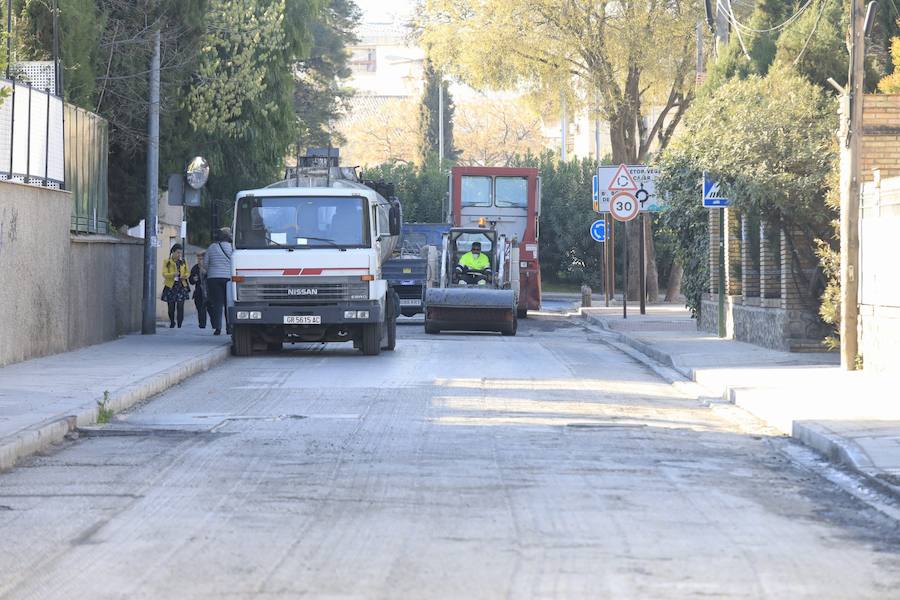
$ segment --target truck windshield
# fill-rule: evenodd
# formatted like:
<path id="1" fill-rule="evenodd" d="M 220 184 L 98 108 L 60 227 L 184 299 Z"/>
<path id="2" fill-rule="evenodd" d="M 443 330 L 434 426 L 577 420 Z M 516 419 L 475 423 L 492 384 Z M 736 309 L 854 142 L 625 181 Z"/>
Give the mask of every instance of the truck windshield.
<path id="1" fill-rule="evenodd" d="M 495 203 L 497 207 L 510 207 L 527 208 L 528 202 L 528 180 L 524 177 L 496 177 L 495 182 Z"/>
<path id="2" fill-rule="evenodd" d="M 236 220 L 235 245 L 236 249 L 258 249 L 283 247 L 301 249 L 330 247 L 351 248 L 369 247 L 369 230 L 365 199 L 358 197 L 245 197 L 238 201 Z"/>
<path id="3" fill-rule="evenodd" d="M 461 176 L 461 206 L 491 206 L 492 202 L 492 178 L 488 176 Z"/>

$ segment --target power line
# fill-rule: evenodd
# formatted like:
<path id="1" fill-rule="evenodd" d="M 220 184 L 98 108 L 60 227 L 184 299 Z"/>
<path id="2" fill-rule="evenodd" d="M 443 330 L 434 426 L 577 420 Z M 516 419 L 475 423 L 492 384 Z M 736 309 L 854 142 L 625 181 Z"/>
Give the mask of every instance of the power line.
<path id="1" fill-rule="evenodd" d="M 773 27 L 766 29 L 756 29 L 743 24 L 737 18 L 732 11 L 727 9 L 723 3 L 719 2 L 718 6 L 734 26 L 747 32 L 760 34 L 765 33 L 770 33 L 785 28 L 797 20 L 811 5 L 814 0 L 807 0 L 807 2 L 792 15 L 782 23 Z"/>
<path id="2" fill-rule="evenodd" d="M 795 67 L 802 57 L 815 33 L 826 8 L 828 0 L 820 0 L 821 6 L 818 14 L 809 35 L 807 37 L 799 53 L 792 63 Z"/>

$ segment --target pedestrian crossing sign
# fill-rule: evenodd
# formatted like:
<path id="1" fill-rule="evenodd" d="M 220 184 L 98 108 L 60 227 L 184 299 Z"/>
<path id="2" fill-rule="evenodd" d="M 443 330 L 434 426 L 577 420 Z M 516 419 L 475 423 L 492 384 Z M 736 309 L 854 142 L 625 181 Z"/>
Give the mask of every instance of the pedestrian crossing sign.
<path id="1" fill-rule="evenodd" d="M 703 191 L 702 200 L 704 208 L 713 208 L 726 207 L 730 205 L 730 199 L 723 196 L 719 183 L 714 181 L 704 172 L 703 183 Z"/>

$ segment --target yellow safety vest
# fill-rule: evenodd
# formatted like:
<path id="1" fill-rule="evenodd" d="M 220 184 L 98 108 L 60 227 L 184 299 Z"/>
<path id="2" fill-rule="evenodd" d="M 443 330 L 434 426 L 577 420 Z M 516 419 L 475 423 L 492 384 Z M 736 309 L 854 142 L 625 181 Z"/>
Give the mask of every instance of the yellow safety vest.
<path id="1" fill-rule="evenodd" d="M 480 271 L 490 267 L 490 261 L 486 254 L 480 253 L 477 257 L 470 252 L 468 252 L 462 256 L 459 262 L 461 266 L 466 267 L 471 270 Z"/>

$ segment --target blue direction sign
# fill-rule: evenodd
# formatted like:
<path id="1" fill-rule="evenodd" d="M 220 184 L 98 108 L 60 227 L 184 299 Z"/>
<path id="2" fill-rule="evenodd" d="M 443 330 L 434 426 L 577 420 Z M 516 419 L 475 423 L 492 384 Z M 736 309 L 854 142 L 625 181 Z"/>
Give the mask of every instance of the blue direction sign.
<path id="1" fill-rule="evenodd" d="M 703 185 L 703 207 L 708 208 L 713 208 L 726 207 L 730 205 L 730 199 L 723 197 L 719 183 L 715 182 L 704 172 Z"/>
<path id="2" fill-rule="evenodd" d="M 598 242 L 606 242 L 606 225 L 605 220 L 601 219 L 593 222 L 590 229 L 590 234 L 593 239 Z"/>

